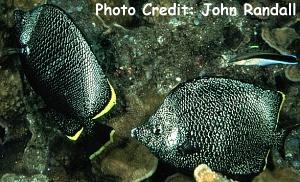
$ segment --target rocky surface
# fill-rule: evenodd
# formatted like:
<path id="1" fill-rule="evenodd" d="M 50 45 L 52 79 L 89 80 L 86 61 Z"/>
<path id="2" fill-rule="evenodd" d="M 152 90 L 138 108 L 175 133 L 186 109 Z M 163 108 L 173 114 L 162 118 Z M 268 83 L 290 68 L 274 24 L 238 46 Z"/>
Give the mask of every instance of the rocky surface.
<path id="1" fill-rule="evenodd" d="M 295 171 L 294 169 L 290 168 L 278 168 L 272 171 L 268 170 L 267 170 L 262 173 L 258 176 L 254 178 L 253 182 L 275 182 L 288 181 L 293 182 L 291 181 L 299 182 L 300 180 L 299 180 L 300 178 L 299 171 Z"/>
<path id="2" fill-rule="evenodd" d="M 300 67 L 299 65 L 295 65 L 293 66 L 288 66 L 285 70 L 285 74 L 286 78 L 290 80 L 291 81 L 296 82 L 300 82 Z"/>
<path id="3" fill-rule="evenodd" d="M 47 176 L 40 174 L 34 175 L 29 177 L 22 175 L 20 175 L 12 174 L 9 173 L 4 175 L 1 178 L 1 182 L 47 182 L 50 180 L 47 177 Z"/>
<path id="4" fill-rule="evenodd" d="M 161 102 L 166 94 L 180 82 L 200 76 L 221 76 L 238 79 L 247 82 L 253 83 L 266 88 L 280 90 L 286 94 L 286 101 L 282 109 L 279 125 L 282 129 L 300 123 L 300 91 L 298 67 L 288 67 L 284 65 L 277 65 L 265 67 L 257 67 L 229 66 L 228 62 L 235 56 L 258 52 L 288 52 L 299 56 L 299 17 L 288 17 L 284 21 L 280 17 L 212 16 L 204 17 L 199 13 L 192 15 L 171 17 L 167 16 L 144 17 L 139 13 L 133 17 L 94 16 L 95 3 L 104 1 L 86 0 L 80 0 L 75 3 L 64 1 L 50 0 L 46 2 L 55 4 L 66 10 L 87 36 L 96 55 L 117 93 L 118 104 L 107 118 L 106 123 L 115 129 L 116 133 L 113 144 L 107 147 L 101 155 L 90 161 L 74 143 L 70 143 L 48 120 L 42 113 L 43 104 L 41 100 L 30 88 L 26 82 L 23 88 L 22 83 L 18 56 L 3 56 L 7 49 L 15 46 L 12 11 L 16 8 L 27 10 L 45 2 L 40 0 L 26 1 L 0 1 L 0 138 L 0 171 L 1 181 L 97 181 L 101 180 L 112 181 L 137 181 L 147 178 L 153 174 L 156 179 L 165 179 L 169 181 L 193 181 L 192 175 L 177 174 L 168 178 L 166 177 L 177 172 L 170 169 L 170 175 L 163 174 L 161 164 L 157 164 L 157 159 L 144 147 L 130 138 L 130 130 L 147 119 Z M 275 168 L 266 170 L 253 181 L 297 181 L 299 177 L 299 132 L 293 129 L 286 142 L 284 155 L 277 159 L 285 162 L 274 162 Z M 129 0 L 116 1 L 110 0 L 105 2 L 111 5 L 126 4 L 140 9 L 143 3 L 152 2 L 160 6 L 169 6 L 174 2 L 170 0 L 145 0 L 140 2 Z M 208 176 L 223 180 L 224 178 L 206 168 L 205 173 L 199 174 L 202 181 Z M 195 7 L 198 13 L 205 7 L 197 1 L 189 1 L 188 5 Z M 229 1 L 224 4 L 241 8 L 242 4 L 237 1 Z M 258 6 L 263 1 L 250 1 Z M 262 3 L 271 6 L 273 2 L 267 1 Z M 175 1 L 182 4 L 186 1 Z M 284 5 L 287 1 L 279 1 Z M 151 177 L 148 181 L 155 180 Z M 155 172 L 155 168 L 161 168 Z"/>
<path id="5" fill-rule="evenodd" d="M 172 175 L 167 178 L 166 178 L 165 182 L 192 182 L 196 181 L 191 177 L 180 173 L 176 173 Z"/>
<path id="6" fill-rule="evenodd" d="M 148 151 L 146 147 L 142 146 L 135 141 L 129 141 L 123 144 L 125 146 L 120 146 L 114 149 L 105 156 L 103 158 L 101 161 L 96 161 L 93 163 L 100 162 L 100 167 L 99 164 L 94 164 L 93 172 L 98 176 L 99 181 L 106 176 L 114 176 L 118 178 L 118 181 L 141 181 L 146 179 L 153 175 L 157 167 L 158 162 L 156 158 Z M 98 173 L 101 172 L 101 175 Z"/>

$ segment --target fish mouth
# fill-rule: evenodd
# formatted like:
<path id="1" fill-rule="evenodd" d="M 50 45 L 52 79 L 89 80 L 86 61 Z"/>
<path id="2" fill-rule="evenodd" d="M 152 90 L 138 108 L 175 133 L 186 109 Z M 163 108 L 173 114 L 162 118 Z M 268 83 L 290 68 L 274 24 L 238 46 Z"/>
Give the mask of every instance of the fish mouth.
<path id="1" fill-rule="evenodd" d="M 136 138 L 137 134 L 137 130 L 138 132 L 137 128 L 133 128 L 131 131 L 131 137 Z"/>

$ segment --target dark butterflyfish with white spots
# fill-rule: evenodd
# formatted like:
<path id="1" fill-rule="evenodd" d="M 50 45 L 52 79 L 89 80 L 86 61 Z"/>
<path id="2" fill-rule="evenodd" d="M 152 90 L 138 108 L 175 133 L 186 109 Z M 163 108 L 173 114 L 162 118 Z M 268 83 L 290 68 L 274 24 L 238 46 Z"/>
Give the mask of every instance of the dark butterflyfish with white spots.
<path id="1" fill-rule="evenodd" d="M 86 39 L 84 35 L 65 11 L 55 5 L 44 4 L 26 12 L 19 10 L 15 11 L 16 26 L 20 48 L 23 55 L 21 61 L 22 69 L 26 76 L 26 78 L 32 87 L 42 98 L 50 109 L 55 113 L 53 118 L 58 128 L 71 140 L 77 140 L 83 132 L 93 135 L 99 129 L 99 125 L 95 120 L 108 112 L 116 103 L 116 95 L 114 90 L 99 64 L 96 57 Z"/>
<path id="2" fill-rule="evenodd" d="M 231 176 L 250 176 L 258 174 L 265 168 L 267 157 L 271 149 L 279 146 L 282 142 L 284 133 L 282 129 L 277 128 L 279 113 L 284 100 L 284 96 L 281 92 L 263 89 L 252 84 L 242 82 L 237 80 L 222 78 L 203 78 L 205 77 L 189 81 L 180 84 L 168 94 L 162 104 L 146 122 L 131 131 L 131 135 L 150 149 L 150 151 L 162 161 L 174 167 L 185 170 L 191 171 L 201 164 L 206 164 L 215 171 Z"/>

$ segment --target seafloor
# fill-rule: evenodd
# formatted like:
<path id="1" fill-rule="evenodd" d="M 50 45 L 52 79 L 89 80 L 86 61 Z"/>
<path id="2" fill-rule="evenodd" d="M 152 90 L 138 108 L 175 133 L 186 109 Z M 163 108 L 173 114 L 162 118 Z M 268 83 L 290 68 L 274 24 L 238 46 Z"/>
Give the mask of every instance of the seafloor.
<path id="1" fill-rule="evenodd" d="M 45 2 L 41 0 L 0 0 L 0 177 L 2 182 L 17 181 L 140 181 L 195 181 L 192 174 L 184 174 L 161 163 L 146 148 L 130 137 L 130 130 L 147 119 L 162 102 L 164 98 L 178 83 L 201 76 L 219 76 L 236 79 L 270 89 L 283 91 L 287 96 L 280 115 L 279 128 L 290 128 L 300 122 L 300 67 L 283 65 L 255 66 L 233 66 L 228 64 L 229 60 L 235 56 L 258 52 L 279 53 L 288 53 L 300 56 L 300 15 L 298 11 L 296 16 L 211 16 L 205 17 L 200 14 L 181 16 L 163 16 L 145 17 L 139 12 L 134 16 L 104 16 L 96 17 L 95 12 L 95 3 L 107 3 L 112 6 L 118 6 L 123 4 L 140 9 L 146 2 L 152 2 L 160 6 L 169 6 L 175 2 L 195 7 L 198 12 L 202 9 L 204 1 L 198 0 L 185 1 L 181 0 L 84 0 L 68 1 L 50 0 L 46 2 L 59 6 L 71 15 L 75 22 L 85 34 L 103 69 L 117 92 L 118 100 L 117 105 L 111 112 L 107 118 L 106 124 L 115 129 L 114 142 L 105 149 L 99 156 L 92 160 L 87 159 L 83 149 L 70 142 L 43 116 L 42 109 L 44 105 L 40 97 L 36 95 L 26 81 L 21 82 L 23 77 L 18 55 L 5 55 L 7 49 L 16 47 L 13 13 L 14 9 L 28 10 Z M 255 181 L 300 181 L 300 130 L 295 127 L 288 135 L 282 148 L 271 153 L 266 170 L 252 180 Z M 224 4 L 241 8 L 243 3 L 248 2 L 256 6 L 273 6 L 274 2 L 267 0 L 236 1 L 232 0 Z M 229 181 L 227 179 L 206 169 L 202 181 Z M 277 1 L 283 6 L 292 1 L 286 0 Z M 218 5 L 219 1 L 213 0 L 208 2 Z M 99 139 L 105 143 L 109 136 Z M 296 9 L 300 9 L 299 0 Z"/>

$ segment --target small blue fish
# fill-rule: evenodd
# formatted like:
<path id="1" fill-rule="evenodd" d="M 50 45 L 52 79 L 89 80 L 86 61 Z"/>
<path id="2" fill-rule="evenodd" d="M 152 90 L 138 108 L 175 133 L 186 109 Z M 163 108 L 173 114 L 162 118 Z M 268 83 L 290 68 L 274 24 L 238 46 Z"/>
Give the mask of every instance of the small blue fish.
<path id="1" fill-rule="evenodd" d="M 234 58 L 231 62 L 230 60 L 230 64 L 234 65 L 238 65 L 253 66 L 251 65 L 263 66 L 277 64 L 293 65 L 298 64 L 298 61 L 296 56 L 294 55 L 284 55 L 269 53 L 260 53 L 256 54 L 252 54 L 244 56 Z"/>

